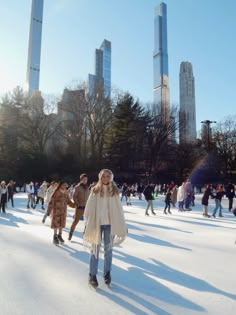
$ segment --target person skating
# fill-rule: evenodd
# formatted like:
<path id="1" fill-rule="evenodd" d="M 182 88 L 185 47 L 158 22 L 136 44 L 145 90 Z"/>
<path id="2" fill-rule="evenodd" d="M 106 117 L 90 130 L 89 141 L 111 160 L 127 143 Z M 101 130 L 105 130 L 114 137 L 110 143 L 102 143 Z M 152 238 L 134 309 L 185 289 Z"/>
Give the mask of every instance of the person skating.
<path id="1" fill-rule="evenodd" d="M 85 220 L 84 243 L 85 247 L 89 248 L 91 252 L 89 267 L 89 284 L 95 288 L 98 286 L 97 275 L 99 258 L 99 254 L 102 238 L 104 242 L 104 266 L 103 275 L 105 283 L 109 285 L 111 281 L 112 255 L 112 247 L 121 244 L 125 239 L 127 235 L 127 230 L 125 222 L 124 213 L 119 195 L 119 191 L 113 180 L 114 175 L 109 169 L 102 169 L 98 175 L 99 179 L 98 183 L 93 187 L 89 196 L 85 209 L 84 216 Z"/>
<path id="2" fill-rule="evenodd" d="M 127 201 L 127 206 L 131 206 L 132 205 L 131 202 L 131 196 L 132 190 L 130 186 L 129 185 L 126 191 Z"/>
<path id="3" fill-rule="evenodd" d="M 34 206 L 34 186 L 33 182 L 30 182 L 30 183 L 26 185 L 26 191 L 28 199 L 27 205 L 27 209 L 29 209 L 30 208 L 30 204 L 31 204 L 31 208 L 33 208 Z"/>
<path id="4" fill-rule="evenodd" d="M 145 187 L 141 184 L 139 184 L 137 188 L 137 192 L 138 194 L 139 200 L 142 200 L 142 195 L 144 188 Z"/>
<path id="5" fill-rule="evenodd" d="M 178 187 L 177 198 L 178 205 L 179 211 L 183 211 L 184 205 L 184 187 L 185 183 L 183 182 L 181 186 Z"/>
<path id="6" fill-rule="evenodd" d="M 204 217 L 208 217 L 209 219 L 210 215 L 208 213 L 208 209 L 209 199 L 210 195 L 213 199 L 214 197 L 214 196 L 212 192 L 212 185 L 206 185 L 204 193 L 202 199 L 203 211 L 203 215 Z"/>
<path id="7" fill-rule="evenodd" d="M 154 213 L 153 200 L 153 186 L 150 184 L 148 184 L 145 188 L 143 192 L 143 193 L 148 204 L 147 203 L 147 207 L 145 213 L 146 216 L 150 216 L 149 215 L 148 211 L 150 207 L 151 209 L 151 211 L 153 215 L 156 215 L 155 211 Z"/>
<path id="8" fill-rule="evenodd" d="M 171 214 L 172 214 L 170 210 L 172 200 L 171 199 L 171 195 L 172 193 L 170 189 L 168 189 L 166 195 L 165 199 L 165 203 L 164 214 L 167 214 L 166 210 L 167 211 L 168 209 L 168 213 Z"/>
<path id="9" fill-rule="evenodd" d="M 185 211 L 191 211 L 192 209 L 190 207 L 191 201 L 193 190 L 192 185 L 190 180 L 188 179 L 184 186 L 184 190 L 185 206 Z"/>
<path id="10" fill-rule="evenodd" d="M 124 183 L 122 187 L 121 196 L 121 202 L 123 199 L 124 196 L 127 204 L 127 193 L 128 187 L 126 183 Z"/>
<path id="11" fill-rule="evenodd" d="M 58 184 L 58 183 L 54 181 L 52 182 L 51 182 L 49 187 L 47 189 L 45 199 L 46 209 L 50 201 L 52 195 L 56 188 L 57 188 Z M 47 222 L 46 221 L 47 215 L 47 211 L 46 211 L 43 217 L 42 222 L 43 223 Z"/>
<path id="12" fill-rule="evenodd" d="M 41 209 L 44 210 L 45 210 L 44 207 L 44 201 L 48 187 L 48 184 L 45 180 L 39 188 L 37 194 L 36 202 L 34 206 L 34 210 L 36 207 L 40 200 L 41 202 Z"/>
<path id="13" fill-rule="evenodd" d="M 177 199 L 178 187 L 176 184 L 171 190 L 171 202 L 174 208 L 176 207 Z"/>
<path id="14" fill-rule="evenodd" d="M 226 188 L 226 197 L 228 198 L 229 204 L 229 211 L 230 213 L 233 207 L 233 199 L 235 196 L 235 188 L 234 186 L 230 181 L 228 185 Z"/>
<path id="15" fill-rule="evenodd" d="M 0 211 L 3 211 L 1 212 L 6 213 L 6 211 L 5 210 L 8 199 L 8 190 L 6 184 L 5 180 L 4 182 L 3 180 L 0 185 Z"/>
<path id="16" fill-rule="evenodd" d="M 51 215 L 51 227 L 54 231 L 53 242 L 55 245 L 59 245 L 59 243 L 64 243 L 64 239 L 62 237 L 62 231 L 66 224 L 67 210 L 67 205 L 68 205 L 73 208 L 75 208 L 75 203 L 70 200 L 69 195 L 67 189 L 67 183 L 63 181 L 58 184 L 58 185 L 51 197 L 50 201 L 48 205 L 47 214 L 48 216 Z"/>
<path id="17" fill-rule="evenodd" d="M 221 202 L 224 195 L 225 194 L 224 190 L 223 185 L 218 185 L 216 189 L 215 202 L 216 205 L 214 210 L 212 214 L 213 217 L 216 217 L 216 213 L 219 208 L 219 217 L 223 217 L 222 212 L 222 207 Z"/>
<path id="18" fill-rule="evenodd" d="M 88 178 L 86 174 L 81 174 L 80 177 L 80 183 L 75 187 L 73 195 L 73 200 L 76 206 L 75 212 L 74 219 L 71 226 L 69 234 L 68 240 L 71 240 L 75 229 L 76 227 L 79 222 L 80 218 L 84 215 L 84 211 L 86 203 L 88 199 L 89 193 L 89 189 L 87 184 L 88 182 Z"/>
<path id="19" fill-rule="evenodd" d="M 15 190 L 14 192 L 15 186 L 15 182 L 12 180 L 11 179 L 7 186 L 8 192 L 8 201 L 11 201 L 12 207 L 13 209 L 14 207 L 14 194 Z"/>

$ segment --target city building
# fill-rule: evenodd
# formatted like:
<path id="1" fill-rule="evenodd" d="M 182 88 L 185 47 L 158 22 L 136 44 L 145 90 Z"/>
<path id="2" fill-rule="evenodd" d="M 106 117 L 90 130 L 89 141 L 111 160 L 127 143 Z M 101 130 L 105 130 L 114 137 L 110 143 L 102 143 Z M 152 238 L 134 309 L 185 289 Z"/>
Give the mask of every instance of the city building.
<path id="1" fill-rule="evenodd" d="M 58 102 L 58 121 L 61 122 L 62 126 L 63 129 L 69 131 L 67 130 L 72 130 L 74 127 L 74 123 L 80 123 L 82 127 L 83 126 L 85 118 L 87 114 L 87 106 L 85 93 L 85 89 L 70 90 L 66 88 L 65 88 L 63 92 L 62 98 L 60 102 Z"/>
<path id="2" fill-rule="evenodd" d="M 196 141 L 197 134 L 196 129 L 196 116 L 195 93 L 195 80 L 194 80 L 192 64 L 189 62 L 182 62 L 180 66 L 179 82 L 180 96 L 180 111 L 179 115 L 180 121 L 180 129 L 179 131 L 180 143 L 186 143 L 186 142 L 190 143 Z"/>
<path id="3" fill-rule="evenodd" d="M 109 98 L 111 91 L 111 42 L 105 39 L 102 43 L 100 47 L 100 48 L 95 50 L 95 74 L 89 74 L 88 79 L 88 84 L 89 94 L 90 96 L 94 95 L 96 90 L 101 89 L 104 91 L 104 95 Z"/>
<path id="4" fill-rule="evenodd" d="M 168 59 L 167 36 L 167 5 L 162 2 L 157 6 L 155 10 L 154 31 L 154 42 L 153 65 L 153 77 L 154 83 L 153 87 L 154 99 L 154 104 L 161 107 L 162 114 L 165 119 L 169 119 L 170 107 L 169 83 L 168 72 Z"/>
<path id="5" fill-rule="evenodd" d="M 43 14 L 43 10 L 44 0 L 32 0 L 31 18 L 30 25 L 29 43 L 28 52 L 27 78 L 26 80 L 27 88 L 30 97 L 34 91 L 39 91 L 40 70 L 41 48 L 42 32 Z"/>

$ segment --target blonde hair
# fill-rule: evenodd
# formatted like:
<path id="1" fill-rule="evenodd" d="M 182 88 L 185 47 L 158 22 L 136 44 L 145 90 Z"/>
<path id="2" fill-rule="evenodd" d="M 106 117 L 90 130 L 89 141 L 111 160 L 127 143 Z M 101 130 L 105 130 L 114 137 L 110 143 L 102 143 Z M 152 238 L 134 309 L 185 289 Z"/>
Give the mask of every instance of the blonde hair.
<path id="1" fill-rule="evenodd" d="M 102 181 L 102 177 L 104 173 L 108 173 L 110 176 L 110 181 L 108 185 L 108 192 L 110 196 L 119 195 L 119 191 L 116 185 L 113 180 L 114 178 L 113 172 L 108 169 L 103 169 L 99 172 L 98 177 L 99 179 L 95 186 L 92 188 L 92 192 L 95 194 L 101 193 L 100 194 L 100 196 L 103 197 L 104 195 L 103 185 Z"/>

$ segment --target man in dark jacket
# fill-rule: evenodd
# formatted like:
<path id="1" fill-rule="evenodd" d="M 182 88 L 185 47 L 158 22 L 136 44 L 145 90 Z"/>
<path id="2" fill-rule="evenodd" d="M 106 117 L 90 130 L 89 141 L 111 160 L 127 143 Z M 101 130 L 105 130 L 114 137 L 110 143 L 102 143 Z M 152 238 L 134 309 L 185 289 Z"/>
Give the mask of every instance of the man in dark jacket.
<path id="1" fill-rule="evenodd" d="M 154 212 L 153 203 L 153 197 L 154 187 L 150 184 L 148 184 L 144 190 L 143 193 L 148 204 L 147 205 L 146 212 L 145 210 L 145 215 L 149 216 L 148 211 L 151 206 L 151 208 L 152 214 L 155 215 L 157 214 Z"/>
<path id="2" fill-rule="evenodd" d="M 226 190 L 226 197 L 228 198 L 229 202 L 229 210 L 231 213 L 231 211 L 233 207 L 233 199 L 235 196 L 235 186 L 230 182 L 227 187 Z"/>
<path id="3" fill-rule="evenodd" d="M 84 212 L 87 201 L 89 194 L 89 189 L 87 184 L 88 180 L 88 178 L 86 174 L 81 174 L 80 177 L 80 182 L 75 188 L 73 195 L 73 200 L 76 206 L 75 214 L 74 216 L 74 220 L 72 223 L 71 228 L 69 234 L 68 240 L 71 240 L 75 229 L 80 219 L 84 214 Z"/>

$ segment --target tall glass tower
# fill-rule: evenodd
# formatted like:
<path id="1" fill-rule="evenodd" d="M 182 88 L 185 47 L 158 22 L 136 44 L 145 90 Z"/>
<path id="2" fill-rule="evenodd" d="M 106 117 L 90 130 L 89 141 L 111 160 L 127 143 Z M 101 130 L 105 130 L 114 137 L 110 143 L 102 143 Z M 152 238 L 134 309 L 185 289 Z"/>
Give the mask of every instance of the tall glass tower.
<path id="1" fill-rule="evenodd" d="M 103 58 L 102 56 L 103 62 L 102 73 L 104 81 L 104 93 L 106 97 L 110 96 L 111 90 L 111 42 L 107 40 L 104 40 L 101 45 L 100 47 L 100 51 L 102 51 Z"/>
<path id="2" fill-rule="evenodd" d="M 102 43 L 100 47 L 100 48 L 95 50 L 95 75 L 89 74 L 88 80 L 89 90 L 89 95 L 93 95 L 96 87 L 103 88 L 105 97 L 109 97 L 111 92 L 111 42 L 105 39 Z"/>
<path id="3" fill-rule="evenodd" d="M 168 67 L 168 60 L 167 37 L 167 5 L 162 2 L 157 6 L 155 10 L 154 31 L 154 42 L 153 65 L 153 76 L 154 84 L 153 88 L 154 96 L 154 104 L 161 107 L 162 113 L 164 118 L 167 119 L 169 118 L 170 106 L 169 88 Z"/>
<path id="4" fill-rule="evenodd" d="M 29 43 L 28 52 L 28 57 L 27 76 L 27 80 L 26 80 L 28 91 L 29 96 L 31 96 L 33 92 L 39 90 L 40 67 L 41 51 L 42 28 L 43 16 L 43 10 L 44 0 L 32 0 L 31 18 L 30 25 Z"/>
<path id="5" fill-rule="evenodd" d="M 180 142 L 183 143 L 188 142 L 192 142 L 196 141 L 196 116 L 195 93 L 195 80 L 194 80 L 192 64 L 189 62 L 182 62 L 180 66 L 179 82 L 180 94 L 180 111 L 179 115 L 180 119 Z"/>

